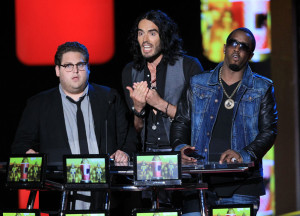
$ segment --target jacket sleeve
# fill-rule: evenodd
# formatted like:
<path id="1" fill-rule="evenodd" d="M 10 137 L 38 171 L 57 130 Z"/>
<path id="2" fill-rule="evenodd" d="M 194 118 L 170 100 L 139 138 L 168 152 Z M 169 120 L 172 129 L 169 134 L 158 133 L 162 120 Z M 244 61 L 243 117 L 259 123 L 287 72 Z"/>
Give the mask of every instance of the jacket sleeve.
<path id="1" fill-rule="evenodd" d="M 181 146 L 186 145 L 190 145 L 191 139 L 190 141 L 191 133 L 191 113 L 192 95 L 191 91 L 189 87 L 187 87 L 183 92 L 183 93 L 179 102 L 177 105 L 177 111 L 173 121 L 172 122 L 170 132 L 170 141 L 171 145 L 174 150 L 179 150 L 178 147 Z"/>
<path id="2" fill-rule="evenodd" d="M 128 86 L 132 87 L 132 74 L 131 76 L 132 63 L 128 63 L 124 68 L 122 72 L 122 87 L 125 99 L 127 105 L 129 110 L 131 111 L 131 107 L 133 103 L 131 97 L 130 99 L 129 91 L 125 88 Z"/>
<path id="3" fill-rule="evenodd" d="M 129 111 L 125 104 L 124 100 L 123 99 L 119 94 L 116 98 L 116 110 L 115 114 L 116 116 L 117 140 L 118 149 L 119 149 L 125 152 L 130 156 L 132 152 L 136 151 L 136 139 L 134 132 L 136 131 L 132 131 L 132 127 L 130 127 L 129 122 Z"/>
<path id="4" fill-rule="evenodd" d="M 259 116 L 258 129 L 259 127 L 259 133 L 253 142 L 244 148 L 244 152 L 245 151 L 251 156 L 251 160 L 260 160 L 268 151 L 273 145 L 277 134 L 277 127 L 278 115 L 276 101 L 275 102 L 274 88 L 272 84 L 267 91 L 261 102 Z"/>
<path id="5" fill-rule="evenodd" d="M 35 100 L 31 99 L 29 99 L 26 106 L 24 110 L 17 129 L 14 140 L 11 147 L 11 152 L 14 154 L 24 154 L 30 149 L 32 149 L 36 151 L 39 151 L 38 147 L 39 147 L 39 114 L 39 107 Z"/>

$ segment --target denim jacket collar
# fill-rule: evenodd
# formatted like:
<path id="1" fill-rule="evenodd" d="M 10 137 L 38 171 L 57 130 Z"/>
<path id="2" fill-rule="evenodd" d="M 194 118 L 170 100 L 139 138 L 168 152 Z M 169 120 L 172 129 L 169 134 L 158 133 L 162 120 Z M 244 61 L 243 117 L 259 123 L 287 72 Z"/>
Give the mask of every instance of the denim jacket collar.
<path id="1" fill-rule="evenodd" d="M 247 88 L 253 88 L 253 73 L 249 65 L 247 65 L 246 69 L 243 75 L 242 83 L 241 85 L 245 86 Z M 208 80 L 207 84 L 210 85 L 218 85 L 219 83 L 219 70 L 223 65 L 224 62 L 222 62 L 218 64 L 214 70 L 212 70 L 212 73 L 209 79 Z"/>

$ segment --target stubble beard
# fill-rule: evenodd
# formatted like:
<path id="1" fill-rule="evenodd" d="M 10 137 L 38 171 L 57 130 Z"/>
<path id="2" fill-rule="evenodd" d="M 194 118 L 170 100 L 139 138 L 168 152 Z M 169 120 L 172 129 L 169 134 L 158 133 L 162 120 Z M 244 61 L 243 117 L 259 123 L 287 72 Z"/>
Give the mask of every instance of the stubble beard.
<path id="1" fill-rule="evenodd" d="M 143 55 L 144 59 L 148 62 L 152 62 L 156 60 L 161 54 L 162 53 L 160 45 L 155 51 L 153 55 L 149 56 L 147 56 Z"/>

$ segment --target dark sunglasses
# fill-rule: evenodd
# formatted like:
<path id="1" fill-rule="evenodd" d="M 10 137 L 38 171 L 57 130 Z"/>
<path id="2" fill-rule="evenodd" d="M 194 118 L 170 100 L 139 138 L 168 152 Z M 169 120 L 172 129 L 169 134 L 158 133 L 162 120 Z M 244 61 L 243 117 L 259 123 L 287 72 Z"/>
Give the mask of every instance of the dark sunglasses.
<path id="1" fill-rule="evenodd" d="M 234 39 L 229 39 L 227 43 L 227 46 L 232 46 L 230 47 L 236 48 L 239 44 L 239 49 L 243 51 L 248 52 L 250 51 L 250 47 L 246 44 L 242 42 L 240 42 Z"/>

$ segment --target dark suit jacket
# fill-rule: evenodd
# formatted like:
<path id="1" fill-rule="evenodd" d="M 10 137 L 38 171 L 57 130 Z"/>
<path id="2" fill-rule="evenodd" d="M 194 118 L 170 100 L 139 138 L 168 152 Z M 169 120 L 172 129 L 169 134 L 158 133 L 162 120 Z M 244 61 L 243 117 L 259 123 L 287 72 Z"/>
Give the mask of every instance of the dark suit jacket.
<path id="1" fill-rule="evenodd" d="M 65 124 L 61 96 L 58 87 L 42 92 L 30 98 L 24 111 L 12 145 L 12 153 L 24 154 L 28 149 L 33 149 L 41 153 L 46 153 L 48 158 L 48 163 L 53 163 L 62 162 L 63 154 L 71 154 Z M 135 143 L 126 140 L 128 130 L 127 111 L 128 110 L 118 92 L 111 88 L 94 84 L 90 84 L 89 89 L 89 95 L 94 121 L 95 133 L 100 153 L 106 153 L 106 147 L 108 153 L 112 154 L 119 149 L 129 154 L 135 150 Z M 107 121 L 107 131 L 106 128 L 106 119 Z M 106 132 L 107 134 L 107 142 L 106 139 Z"/>

